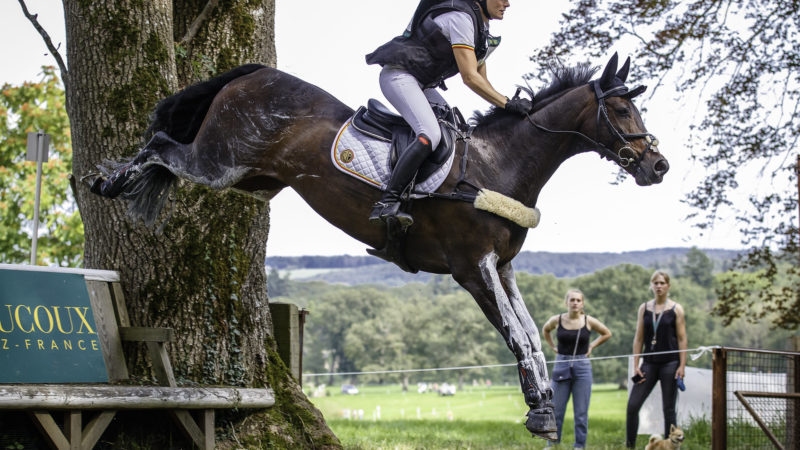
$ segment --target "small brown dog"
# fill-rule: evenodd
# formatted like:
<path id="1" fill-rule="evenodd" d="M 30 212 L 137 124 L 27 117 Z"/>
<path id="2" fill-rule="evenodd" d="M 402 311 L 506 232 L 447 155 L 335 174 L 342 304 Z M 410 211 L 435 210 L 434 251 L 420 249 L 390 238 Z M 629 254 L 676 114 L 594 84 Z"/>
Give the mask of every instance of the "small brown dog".
<path id="1" fill-rule="evenodd" d="M 663 439 L 658 435 L 651 435 L 649 442 L 645 448 L 645 450 L 675 450 L 679 449 L 684 439 L 684 433 L 680 428 L 671 424 L 669 438 L 667 439 Z"/>

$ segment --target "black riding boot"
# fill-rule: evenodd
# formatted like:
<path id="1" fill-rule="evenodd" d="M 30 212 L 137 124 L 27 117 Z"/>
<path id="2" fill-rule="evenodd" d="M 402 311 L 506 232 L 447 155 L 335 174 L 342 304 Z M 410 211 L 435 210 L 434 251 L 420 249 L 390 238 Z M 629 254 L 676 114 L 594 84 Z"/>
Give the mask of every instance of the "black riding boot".
<path id="1" fill-rule="evenodd" d="M 378 224 L 395 218 L 403 228 L 413 224 L 413 219 L 409 214 L 399 211 L 400 203 L 400 197 L 404 189 L 410 184 L 418 169 L 431 152 L 430 140 L 426 136 L 421 134 L 409 145 L 399 158 L 393 170 L 385 192 L 380 200 L 374 206 L 369 218 L 370 223 Z"/>

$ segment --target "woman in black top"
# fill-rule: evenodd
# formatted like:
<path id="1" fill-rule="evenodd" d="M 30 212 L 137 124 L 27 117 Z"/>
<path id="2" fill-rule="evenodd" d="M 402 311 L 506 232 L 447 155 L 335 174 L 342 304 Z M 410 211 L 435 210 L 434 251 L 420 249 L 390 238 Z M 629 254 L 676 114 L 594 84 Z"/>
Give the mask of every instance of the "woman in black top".
<path id="1" fill-rule="evenodd" d="M 568 400 L 572 395 L 575 430 L 575 448 L 585 448 L 588 431 L 588 411 L 593 381 L 591 363 L 587 358 L 593 350 L 611 337 L 609 329 L 599 320 L 584 313 L 584 296 L 580 290 L 571 289 L 567 292 L 565 300 L 568 312 L 552 316 L 543 327 L 543 334 L 547 343 L 556 354 L 556 362 L 554 366 L 552 380 L 554 411 L 556 418 L 558 438 L 556 442 L 561 442 L 562 427 Z M 590 335 L 593 330 L 600 335 L 590 343 Z M 557 349 L 554 344 L 551 334 L 556 329 Z"/>
<path id="2" fill-rule="evenodd" d="M 655 271 L 651 277 L 650 286 L 655 298 L 644 303 L 639 307 L 637 315 L 637 325 L 633 346 L 635 375 L 642 378 L 633 387 L 628 400 L 626 426 L 626 447 L 635 448 L 639 422 L 639 410 L 657 382 L 660 382 L 662 393 L 662 407 L 664 416 L 665 438 L 669 435 L 670 426 L 676 423 L 677 379 L 685 377 L 686 351 L 688 342 L 686 333 L 684 312 L 682 306 L 668 298 L 670 277 L 664 271 Z M 644 354 L 642 366 L 639 365 L 640 353 Z M 648 355 L 648 353 L 669 352 L 673 353 Z"/>

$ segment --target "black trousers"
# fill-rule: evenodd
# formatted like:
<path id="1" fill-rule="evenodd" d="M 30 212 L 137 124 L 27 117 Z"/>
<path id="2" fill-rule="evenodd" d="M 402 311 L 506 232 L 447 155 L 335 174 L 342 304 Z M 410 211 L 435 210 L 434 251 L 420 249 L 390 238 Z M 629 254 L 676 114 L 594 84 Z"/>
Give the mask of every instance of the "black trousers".
<path id="1" fill-rule="evenodd" d="M 628 400 L 626 419 L 626 445 L 629 449 L 635 447 L 639 424 L 639 412 L 643 404 L 657 383 L 660 382 L 662 395 L 662 409 L 664 414 L 665 438 L 669 436 L 670 425 L 676 424 L 676 412 L 677 386 L 675 375 L 680 361 L 671 361 L 659 364 L 644 362 L 641 368 L 645 375 L 645 380 L 642 384 L 634 384 Z"/>

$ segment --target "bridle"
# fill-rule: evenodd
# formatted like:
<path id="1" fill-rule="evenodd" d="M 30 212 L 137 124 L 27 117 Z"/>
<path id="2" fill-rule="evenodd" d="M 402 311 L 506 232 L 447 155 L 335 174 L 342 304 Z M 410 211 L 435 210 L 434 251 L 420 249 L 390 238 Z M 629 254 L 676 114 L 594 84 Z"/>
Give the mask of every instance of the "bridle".
<path id="1" fill-rule="evenodd" d="M 603 144 L 578 131 L 570 130 L 551 130 L 535 122 L 529 112 L 526 116 L 529 122 L 536 128 L 548 133 L 559 134 L 569 134 L 576 135 L 591 143 L 597 153 L 603 158 L 614 162 L 623 168 L 627 168 L 633 164 L 633 168 L 638 169 L 642 161 L 648 152 L 657 152 L 658 140 L 651 133 L 622 133 L 611 123 L 605 101 L 606 97 L 623 96 L 633 97 L 644 91 L 645 87 L 641 85 L 630 92 L 626 86 L 622 85 L 603 91 L 599 84 L 594 80 L 588 83 L 592 88 L 598 105 L 597 128 L 599 129 L 602 120 L 613 135 L 623 144 L 616 152 Z M 628 140 L 643 139 L 647 142 L 644 150 L 638 156 Z"/>

